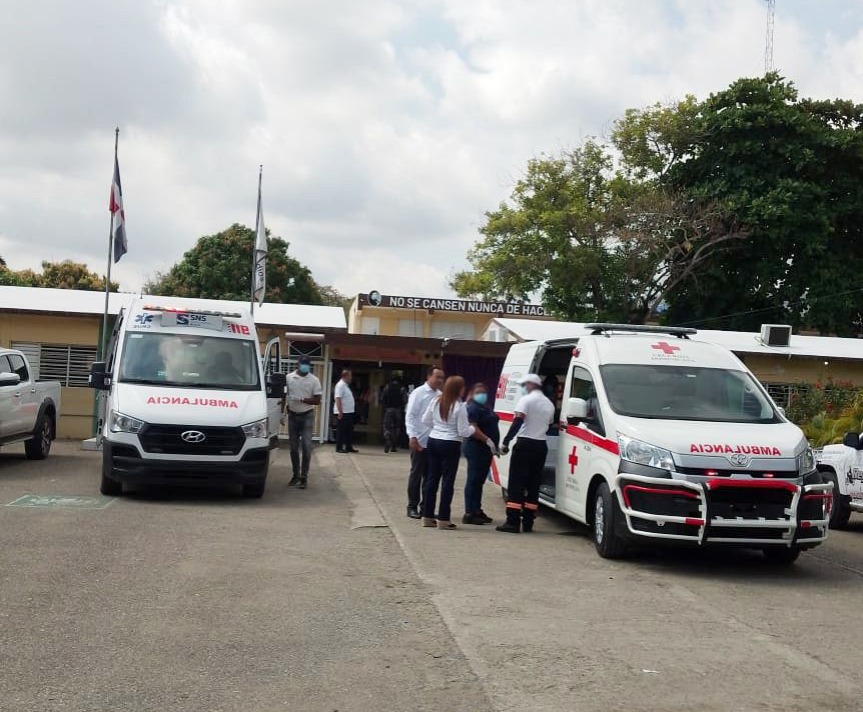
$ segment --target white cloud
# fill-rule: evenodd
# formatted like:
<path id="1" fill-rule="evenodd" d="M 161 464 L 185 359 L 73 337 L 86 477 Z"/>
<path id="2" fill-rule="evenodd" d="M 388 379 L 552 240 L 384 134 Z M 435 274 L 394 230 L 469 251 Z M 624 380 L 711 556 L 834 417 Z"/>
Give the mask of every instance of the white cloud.
<path id="1" fill-rule="evenodd" d="M 627 107 L 720 89 L 739 76 L 762 72 L 765 6 L 761 0 L 581 0 L 576 4 L 549 0 L 335 0 L 323 3 L 276 0 L 79 0 L 36 0 L 16 5 L 14 20 L 0 26 L 0 252 L 13 267 L 36 266 L 41 259 L 79 258 L 102 271 L 108 224 L 107 201 L 114 124 L 121 125 L 121 161 L 131 250 L 114 271 L 125 288 L 138 288 L 147 275 L 170 266 L 200 237 L 237 222 L 253 223 L 258 163 L 264 163 L 264 207 L 270 229 L 288 240 L 320 281 L 350 292 L 374 288 L 393 293 L 446 294 L 446 276 L 463 262 L 484 213 L 505 198 L 528 157 L 607 132 L 611 121 Z M 791 0 L 781 5 L 776 30 L 776 63 L 810 95 L 855 97 L 863 91 L 863 34 L 853 35 L 863 12 L 838 0 L 812 4 Z"/>

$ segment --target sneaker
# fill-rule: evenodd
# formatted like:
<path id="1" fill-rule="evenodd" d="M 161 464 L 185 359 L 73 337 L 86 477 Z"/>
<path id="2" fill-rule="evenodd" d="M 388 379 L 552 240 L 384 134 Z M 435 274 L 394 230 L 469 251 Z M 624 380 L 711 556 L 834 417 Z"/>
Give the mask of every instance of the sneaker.
<path id="1" fill-rule="evenodd" d="M 299 482 L 298 488 L 302 490 L 305 490 L 307 486 L 307 480 L 306 478 L 302 478 Z"/>
<path id="2" fill-rule="evenodd" d="M 288 487 L 293 487 L 299 484 L 300 483 L 300 479 L 298 476 L 294 475 L 288 484 Z"/>
<path id="3" fill-rule="evenodd" d="M 477 514 L 465 513 L 462 518 L 462 523 L 472 525 L 483 525 L 489 523 Z"/>
<path id="4" fill-rule="evenodd" d="M 390 451 L 390 447 L 389 445 L 385 445 L 384 450 L 384 451 L 387 455 Z"/>
<path id="5" fill-rule="evenodd" d="M 417 508 L 411 507 L 409 506 L 407 509 L 407 517 L 414 519 L 420 519 L 422 516 Z"/>
<path id="6" fill-rule="evenodd" d="M 483 510 L 480 510 L 475 516 L 479 517 L 481 519 L 486 523 L 491 523 L 494 521 L 493 518 L 489 517 Z"/>

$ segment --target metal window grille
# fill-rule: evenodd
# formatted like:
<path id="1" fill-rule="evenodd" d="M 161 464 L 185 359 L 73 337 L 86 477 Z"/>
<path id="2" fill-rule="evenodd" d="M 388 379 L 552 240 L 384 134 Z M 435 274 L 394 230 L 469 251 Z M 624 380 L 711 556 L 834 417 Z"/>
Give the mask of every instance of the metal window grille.
<path id="1" fill-rule="evenodd" d="M 13 344 L 12 347 L 25 353 L 34 371 L 34 376 L 42 380 L 56 380 L 66 387 L 87 387 L 89 374 L 91 365 L 96 361 L 98 354 L 97 347 L 69 345 L 29 344 Z"/>

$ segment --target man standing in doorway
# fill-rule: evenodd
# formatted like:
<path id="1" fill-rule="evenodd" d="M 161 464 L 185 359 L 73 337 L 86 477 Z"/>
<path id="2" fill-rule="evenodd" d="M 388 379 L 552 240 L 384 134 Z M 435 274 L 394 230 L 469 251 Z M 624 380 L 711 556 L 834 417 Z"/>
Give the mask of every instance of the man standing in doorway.
<path id="1" fill-rule="evenodd" d="M 405 391 L 398 377 L 394 376 L 383 390 L 380 401 L 384 409 L 383 428 L 385 447 L 385 453 L 397 452 L 405 402 Z"/>
<path id="2" fill-rule="evenodd" d="M 405 420 L 409 442 L 411 462 L 407 492 L 408 496 L 407 516 L 414 519 L 421 518 L 420 510 L 422 486 L 427 471 L 428 457 L 427 446 L 430 433 L 432 428 L 423 424 L 422 419 L 432 400 L 440 394 L 446 376 L 440 368 L 433 366 L 428 369 L 426 382 L 412 391 L 407 404 Z"/>
<path id="3" fill-rule="evenodd" d="M 288 486 L 297 486 L 301 489 L 306 489 L 311 456 L 315 407 L 321 404 L 322 390 L 320 381 L 311 371 L 311 360 L 306 356 L 300 356 L 297 370 L 289 374 L 287 381 L 288 424 L 290 445 L 290 453 L 293 476 Z M 300 458 L 300 446 L 302 446 L 302 462 Z"/>
<path id="4" fill-rule="evenodd" d="M 337 419 L 336 452 L 343 453 L 354 453 L 358 452 L 353 446 L 353 432 L 355 412 L 355 398 L 351 389 L 352 373 L 350 369 L 344 369 L 341 374 L 341 378 L 336 385 L 334 391 L 334 414 Z"/>

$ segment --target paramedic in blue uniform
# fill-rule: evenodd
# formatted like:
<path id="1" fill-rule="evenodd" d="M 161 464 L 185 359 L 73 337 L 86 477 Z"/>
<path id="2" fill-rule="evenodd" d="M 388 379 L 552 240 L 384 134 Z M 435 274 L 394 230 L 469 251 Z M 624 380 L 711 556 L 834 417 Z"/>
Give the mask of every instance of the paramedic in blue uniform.
<path id="1" fill-rule="evenodd" d="M 510 533 L 532 532 L 538 506 L 539 490 L 548 450 L 547 441 L 549 426 L 554 421 L 555 407 L 542 391 L 542 379 L 537 374 L 528 374 L 520 382 L 525 392 L 516 405 L 512 424 L 503 442 L 502 454 L 507 454 L 512 439 L 516 439 L 510 462 L 505 523 L 495 528 L 499 531 Z"/>
<path id="2" fill-rule="evenodd" d="M 466 439 L 463 446 L 463 452 L 467 461 L 467 475 L 464 492 L 465 500 L 465 513 L 462 520 L 464 524 L 481 525 L 494 521 L 482 510 L 482 499 L 483 487 L 488 476 L 494 454 L 496 453 L 500 443 L 499 418 L 488 401 L 488 389 L 484 384 L 480 383 L 473 386 L 467 405 L 469 423 L 476 426 L 494 443 L 494 450 L 473 438 Z"/>

